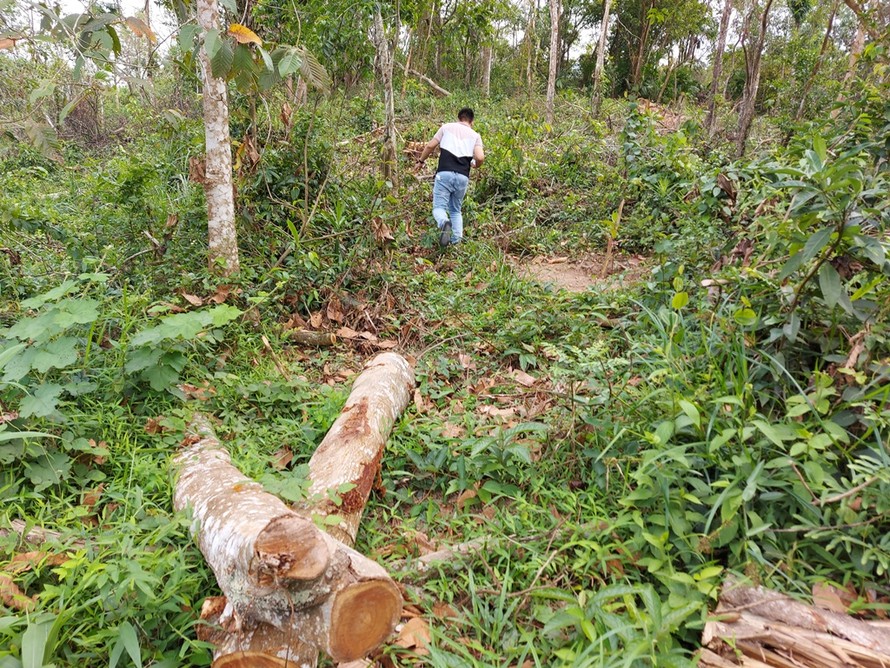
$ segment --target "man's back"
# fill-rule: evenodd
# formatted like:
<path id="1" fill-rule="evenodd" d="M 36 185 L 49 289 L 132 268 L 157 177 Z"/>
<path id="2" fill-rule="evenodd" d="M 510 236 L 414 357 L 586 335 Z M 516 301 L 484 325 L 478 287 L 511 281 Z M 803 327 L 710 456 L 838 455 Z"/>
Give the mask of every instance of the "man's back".
<path id="1" fill-rule="evenodd" d="M 434 139 L 438 141 L 440 149 L 438 172 L 448 171 L 455 172 L 469 176 L 470 168 L 476 146 L 482 146 L 481 136 L 468 125 L 460 122 L 451 122 L 441 126 Z"/>

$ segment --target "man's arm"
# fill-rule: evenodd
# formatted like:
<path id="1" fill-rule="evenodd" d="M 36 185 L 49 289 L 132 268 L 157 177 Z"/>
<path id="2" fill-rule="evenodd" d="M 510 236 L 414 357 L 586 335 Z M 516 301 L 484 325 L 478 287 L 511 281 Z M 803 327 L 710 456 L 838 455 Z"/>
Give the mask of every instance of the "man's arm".
<path id="1" fill-rule="evenodd" d="M 439 145 L 439 140 L 433 137 L 424 147 L 420 155 L 417 160 L 418 163 L 423 163 L 432 153 Z"/>
<path id="2" fill-rule="evenodd" d="M 475 162 L 475 165 L 477 168 L 481 166 L 485 159 L 485 156 L 483 148 L 481 144 L 477 144 L 474 148 L 473 154 L 473 158 Z"/>

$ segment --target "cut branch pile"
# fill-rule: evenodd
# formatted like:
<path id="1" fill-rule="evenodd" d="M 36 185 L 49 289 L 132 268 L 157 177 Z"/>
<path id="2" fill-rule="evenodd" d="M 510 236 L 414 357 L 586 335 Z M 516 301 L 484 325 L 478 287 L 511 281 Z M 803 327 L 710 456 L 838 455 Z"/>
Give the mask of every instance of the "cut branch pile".
<path id="1" fill-rule="evenodd" d="M 716 612 L 704 628 L 699 664 L 700 668 L 732 668 L 739 666 L 754 668 L 775 667 L 788 668 L 890 668 L 890 628 L 885 623 L 864 621 L 836 611 L 813 607 L 771 590 L 744 585 L 733 579 L 725 584 Z"/>
<path id="2" fill-rule="evenodd" d="M 190 509 L 194 520 L 192 532 L 224 595 L 206 600 L 201 617 L 208 624 L 199 635 L 216 646 L 214 666 L 315 666 L 319 650 L 340 662 L 358 660 L 385 640 L 399 621 L 402 604 L 399 588 L 380 565 L 352 549 L 361 515 L 378 472 L 384 446 L 393 425 L 407 405 L 414 383 L 413 370 L 401 356 L 386 352 L 370 362 L 356 380 L 346 407 L 310 461 L 310 501 L 294 510 L 237 471 L 206 417 L 196 416 L 174 465 L 178 475 L 174 495 L 174 507 L 179 511 Z M 336 515 L 327 533 L 318 529 L 312 519 Z"/>

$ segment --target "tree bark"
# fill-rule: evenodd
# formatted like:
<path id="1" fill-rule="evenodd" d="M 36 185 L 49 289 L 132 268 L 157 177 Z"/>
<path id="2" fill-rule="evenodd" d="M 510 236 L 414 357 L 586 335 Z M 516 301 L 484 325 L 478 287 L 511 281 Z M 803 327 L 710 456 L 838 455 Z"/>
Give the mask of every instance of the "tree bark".
<path id="1" fill-rule="evenodd" d="M 406 409 L 414 384 L 413 370 L 404 358 L 394 353 L 382 353 L 370 361 L 355 381 L 343 410 L 310 461 L 310 499 L 295 512 L 285 507 L 277 522 L 278 526 L 303 528 L 294 518 L 336 516 L 338 521 L 324 526 L 344 543 L 322 533 L 329 554 L 347 551 L 349 584 L 313 608 L 288 607 L 288 623 L 282 629 L 253 616 L 236 618 L 237 607 L 221 596 L 207 599 L 201 618 L 210 625 L 203 627 L 201 638 L 216 644 L 214 668 L 243 668 L 265 666 L 310 668 L 316 665 L 320 648 L 341 662 L 360 658 L 385 638 L 398 620 L 401 607 L 399 592 L 379 583 L 391 584 L 381 567 L 351 550 L 361 516 L 381 461 L 383 448 L 396 419 Z M 293 551 L 315 545 L 316 535 L 303 532 L 312 539 L 296 547 L 287 542 L 288 533 L 263 527 L 265 536 L 256 555 L 276 554 L 280 560 L 266 570 L 297 563 Z M 210 457 L 232 478 L 215 489 L 224 496 L 238 485 L 255 486 L 228 464 L 228 456 L 217 442 L 205 445 Z M 242 511 L 238 517 L 238 531 L 243 531 L 251 519 Z M 180 458 L 195 448 L 194 457 L 201 457 L 205 447 L 198 440 Z M 281 503 L 261 497 L 262 503 L 272 503 L 271 510 L 281 512 Z M 206 438 L 213 436 L 205 421 L 201 434 Z M 318 582 L 305 581 L 304 590 L 319 586 Z M 247 488 L 238 487 L 238 496 L 247 492 Z M 199 474 L 195 484 L 207 477 Z M 300 570 L 314 572 L 304 564 Z"/>
<path id="2" fill-rule="evenodd" d="M 413 69 L 408 69 L 408 73 L 420 80 L 432 89 L 435 93 L 441 97 L 446 97 L 451 95 L 450 91 L 443 88 L 434 81 L 428 77 Z"/>
<path id="3" fill-rule="evenodd" d="M 716 102 L 717 92 L 722 71 L 722 60 L 725 49 L 729 23 L 732 12 L 732 0 L 725 0 L 719 28 L 718 37 L 714 58 L 712 73 L 712 80 L 709 92 L 708 113 L 706 120 L 705 126 L 709 136 L 713 135 L 716 116 Z"/>
<path id="4" fill-rule="evenodd" d="M 811 89 L 816 77 L 824 62 L 830 40 L 833 27 L 834 21 L 840 0 L 835 0 L 831 13 L 829 17 L 826 31 L 821 46 L 819 55 L 811 73 L 807 80 L 801 95 L 799 105 L 794 120 L 798 121 L 802 118 L 807 97 Z"/>
<path id="5" fill-rule="evenodd" d="M 548 124 L 552 125 L 554 121 L 554 104 L 557 72 L 557 68 L 559 57 L 559 32 L 560 0 L 549 0 L 550 24 L 550 50 L 548 80 L 546 98 L 546 119 Z"/>
<path id="6" fill-rule="evenodd" d="M 766 36 L 769 16 L 773 0 L 766 0 L 761 16 L 759 31 L 751 48 L 744 47 L 750 22 L 757 7 L 755 3 L 746 21 L 746 28 L 744 35 L 743 47 L 745 53 L 746 79 L 739 117 L 736 142 L 738 158 L 743 156 L 754 115 L 757 96 L 759 88 L 762 54 Z"/>
<path id="7" fill-rule="evenodd" d="M 490 45 L 486 45 L 483 49 L 482 57 L 483 61 L 482 66 L 482 93 L 485 98 L 490 97 L 490 87 L 491 73 L 493 58 L 493 47 Z"/>
<path id="8" fill-rule="evenodd" d="M 536 27 L 537 0 L 529 0 L 529 15 L 526 30 L 526 38 L 528 50 L 527 54 L 526 69 L 527 92 L 530 97 L 534 90 L 534 77 L 536 48 L 537 44 Z"/>
<path id="9" fill-rule="evenodd" d="M 638 95 L 642 77 L 643 66 L 646 59 L 648 44 L 648 37 L 650 29 L 650 21 L 648 17 L 648 13 L 650 6 L 649 2 L 644 1 L 641 6 L 641 13 L 640 17 L 641 25 L 637 52 L 632 64 L 631 90 Z"/>
<path id="10" fill-rule="evenodd" d="M 396 185 L 398 180 L 396 158 L 396 146 L 397 140 L 395 122 L 393 81 L 393 45 L 386 32 L 381 11 L 378 4 L 374 16 L 374 41 L 376 53 L 377 73 L 382 85 L 384 97 L 384 111 L 385 117 L 381 164 L 384 179 L 389 181 Z"/>
<path id="11" fill-rule="evenodd" d="M 178 473 L 174 494 L 174 507 L 178 512 L 190 507 L 194 520 L 192 532 L 227 601 L 217 618 L 223 631 L 234 636 L 226 647 L 249 648 L 258 636 L 277 639 L 276 652 L 267 652 L 270 661 L 288 658 L 292 646 L 306 645 L 326 651 L 336 660 L 351 660 L 363 656 L 386 638 L 397 623 L 401 609 L 400 591 L 381 566 L 325 533 L 235 469 L 207 420 L 199 416 L 192 423 L 193 434 L 187 437 L 184 448 L 173 461 Z"/>
<path id="12" fill-rule="evenodd" d="M 382 353 L 370 361 L 355 381 L 349 397 L 340 414 L 316 450 L 309 462 L 309 477 L 312 482 L 308 496 L 308 503 L 297 508 L 300 512 L 320 516 L 339 518 L 339 522 L 328 527 L 327 531 L 346 544 L 354 543 L 364 507 L 379 471 L 384 446 L 395 421 L 408 405 L 414 385 L 413 370 L 406 360 L 396 353 Z M 351 489 L 341 495 L 336 504 L 328 496 L 351 484 Z"/>
<path id="13" fill-rule="evenodd" d="M 605 0 L 603 18 L 597 48 L 597 54 L 593 80 L 593 103 L 594 113 L 598 115 L 599 113 L 602 101 L 602 92 L 601 90 L 605 56 L 605 49 L 608 32 L 608 26 L 610 14 L 611 0 Z"/>
<path id="14" fill-rule="evenodd" d="M 234 197 L 226 81 L 213 76 L 210 59 L 204 47 L 198 50 L 203 79 L 203 112 L 205 131 L 205 149 L 206 155 L 204 188 L 207 205 L 208 227 L 208 261 L 211 272 L 227 276 L 239 271 L 239 261 L 234 209 Z M 198 23 L 204 32 L 220 28 L 219 11 L 215 0 L 197 0 Z"/>

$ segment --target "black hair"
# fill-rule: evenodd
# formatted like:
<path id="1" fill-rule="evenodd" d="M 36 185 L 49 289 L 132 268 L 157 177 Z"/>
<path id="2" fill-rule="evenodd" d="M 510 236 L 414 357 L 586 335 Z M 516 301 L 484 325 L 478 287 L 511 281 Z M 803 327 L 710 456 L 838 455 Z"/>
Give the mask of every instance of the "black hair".
<path id="1" fill-rule="evenodd" d="M 458 121 L 465 121 L 471 123 L 474 121 L 474 110 L 468 107 L 460 109 L 458 113 Z"/>

